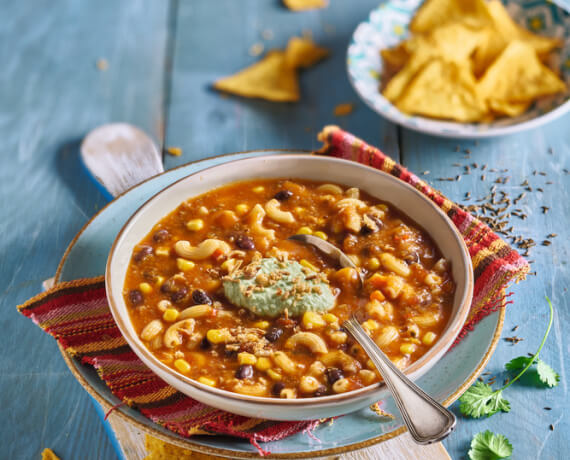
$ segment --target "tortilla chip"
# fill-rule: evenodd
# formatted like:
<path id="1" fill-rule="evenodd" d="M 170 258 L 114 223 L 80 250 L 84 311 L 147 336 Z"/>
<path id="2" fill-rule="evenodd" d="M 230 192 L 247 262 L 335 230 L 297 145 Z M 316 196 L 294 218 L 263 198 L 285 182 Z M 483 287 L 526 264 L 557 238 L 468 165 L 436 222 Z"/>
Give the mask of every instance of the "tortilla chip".
<path id="1" fill-rule="evenodd" d="M 481 28 L 491 24 L 491 19 L 485 4 L 485 0 L 426 0 L 419 9 L 410 24 L 410 30 L 416 33 L 428 32 L 449 22 L 460 22 L 471 28 Z"/>
<path id="2" fill-rule="evenodd" d="M 533 47 L 537 53 L 542 55 L 548 53 L 554 49 L 562 46 L 562 41 L 558 38 L 554 38 L 537 35 L 522 27 L 514 22 L 503 4 L 500 0 L 492 0 L 487 5 L 490 14 L 496 29 L 502 34 L 505 40 L 509 42 L 513 40 L 518 39 L 527 43 Z"/>
<path id="3" fill-rule="evenodd" d="M 222 459 L 222 457 L 214 456 L 191 451 L 165 442 L 146 434 L 145 443 L 145 447 L 147 451 L 147 455 L 144 460 L 210 460 Z"/>
<path id="4" fill-rule="evenodd" d="M 487 36 L 482 41 L 475 54 L 473 59 L 474 63 L 474 71 L 477 76 L 481 76 L 491 64 L 501 53 L 511 41 L 516 40 L 524 41 L 534 48 L 540 56 L 546 55 L 554 49 L 562 45 L 561 40 L 553 38 L 536 35 L 515 23 L 500 0 L 492 0 L 487 5 L 488 10 L 493 22 L 492 27 L 485 30 Z"/>
<path id="5" fill-rule="evenodd" d="M 50 449 L 48 448 L 46 448 L 41 452 L 42 460 L 60 460 L 58 456 Z"/>
<path id="6" fill-rule="evenodd" d="M 526 42 L 515 40 L 510 43 L 501 54 L 487 70 L 478 84 L 478 91 L 481 97 L 488 100 L 495 100 L 511 102 L 528 102 L 537 98 L 566 91 L 566 86 L 555 73 L 541 63 L 533 47 Z"/>
<path id="7" fill-rule="evenodd" d="M 395 104 L 402 111 L 408 113 L 443 119 L 450 119 L 464 122 L 481 121 L 488 113 L 488 109 L 485 103 L 478 97 L 476 89 L 476 82 L 469 67 L 440 59 L 434 59 L 425 65 L 416 76 Z"/>
<path id="8" fill-rule="evenodd" d="M 328 0 L 283 0 L 284 5 L 289 9 L 295 11 L 301 11 L 315 9 L 319 9 L 324 8 L 328 6 Z"/>
<path id="9" fill-rule="evenodd" d="M 285 52 L 275 50 L 267 53 L 265 57 L 260 61 L 241 71 L 234 75 L 219 80 L 214 83 L 214 88 L 223 91 L 245 97 L 252 98 L 260 98 L 272 101 L 281 102 L 291 102 L 298 101 L 300 97 L 298 79 L 296 69 L 287 65 L 287 57 Z"/>
<path id="10" fill-rule="evenodd" d="M 410 56 L 403 68 L 389 81 L 383 92 L 384 96 L 391 101 L 396 101 L 419 70 L 425 63 L 434 58 L 441 58 L 447 61 L 462 62 L 468 63 L 470 57 L 482 39 L 482 32 L 471 29 L 460 23 L 451 23 L 434 30 L 428 34 L 424 34 L 413 37 L 401 45 Z"/>
<path id="11" fill-rule="evenodd" d="M 308 68 L 329 55 L 329 51 L 326 49 L 318 46 L 309 38 L 292 37 L 289 41 L 285 52 L 286 54 L 287 65 L 293 68 Z"/>
<path id="12" fill-rule="evenodd" d="M 510 102 L 492 99 L 488 101 L 491 109 L 495 114 L 500 115 L 505 115 L 511 117 L 515 117 L 520 115 L 526 111 L 531 104 L 531 102 Z"/>
<path id="13" fill-rule="evenodd" d="M 388 68 L 389 72 L 393 73 L 397 72 L 403 68 L 410 55 L 405 46 L 405 41 L 395 47 L 381 50 L 380 53 L 384 63 Z"/>

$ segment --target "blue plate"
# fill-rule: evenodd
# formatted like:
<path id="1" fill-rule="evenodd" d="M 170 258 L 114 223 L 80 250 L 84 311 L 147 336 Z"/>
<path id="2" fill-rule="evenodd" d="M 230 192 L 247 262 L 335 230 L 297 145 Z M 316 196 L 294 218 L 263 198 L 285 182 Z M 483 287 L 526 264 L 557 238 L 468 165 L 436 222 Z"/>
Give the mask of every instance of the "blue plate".
<path id="1" fill-rule="evenodd" d="M 104 274 L 107 256 L 115 237 L 126 221 L 140 206 L 152 196 L 175 181 L 190 174 L 221 163 L 253 156 L 291 152 L 269 150 L 232 154 L 208 159 L 182 166 L 159 175 L 133 188 L 110 203 L 86 224 L 69 246 L 58 268 L 56 281 L 65 281 Z M 279 441 L 264 443 L 263 448 L 271 452 L 273 458 L 311 458 L 340 453 L 369 446 L 389 439 L 405 431 L 401 418 L 397 414 L 394 420 L 381 419 L 371 411 L 366 409 L 338 418 L 332 423 L 325 423 L 314 431 L 315 439 L 305 434 L 297 434 Z M 478 376 L 494 351 L 502 329 L 504 314 L 502 310 L 483 319 L 471 333 L 449 352 L 426 374 L 418 382 L 421 387 L 437 399 L 447 405 L 451 404 Z M 187 439 L 181 437 L 152 422 L 133 408 L 122 406 L 116 412 L 124 419 L 141 430 L 173 444 L 204 453 L 241 458 L 258 457 L 257 450 L 246 441 L 220 436 L 197 436 Z M 73 374 L 94 399 L 107 409 L 120 402 L 110 391 L 93 369 L 72 358 L 60 348 L 65 360 Z M 384 409 L 394 414 L 398 413 L 393 400 L 389 398 L 383 405 Z"/>

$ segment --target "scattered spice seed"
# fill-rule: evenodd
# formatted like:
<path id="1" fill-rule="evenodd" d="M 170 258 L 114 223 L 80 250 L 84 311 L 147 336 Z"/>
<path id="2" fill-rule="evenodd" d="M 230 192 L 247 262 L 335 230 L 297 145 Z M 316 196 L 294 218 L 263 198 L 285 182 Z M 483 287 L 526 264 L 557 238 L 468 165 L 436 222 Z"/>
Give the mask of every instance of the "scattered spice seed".
<path id="1" fill-rule="evenodd" d="M 554 238 L 558 236 L 558 235 L 554 233 L 551 233 L 547 235 L 546 238 Z"/>
<path id="2" fill-rule="evenodd" d="M 423 170 L 422 175 L 429 175 L 430 173 L 430 171 L 428 170 L 424 171 Z"/>
<path id="3" fill-rule="evenodd" d="M 481 167 L 481 171 L 482 169 L 483 171 L 487 168 L 487 164 L 483 164 Z"/>
<path id="4" fill-rule="evenodd" d="M 517 325 L 516 325 L 512 328 L 512 332 L 516 331 L 517 330 L 519 326 Z"/>
<path id="5" fill-rule="evenodd" d="M 544 411 L 545 410 L 549 411 L 553 409 L 550 407 L 544 407 Z"/>
<path id="6" fill-rule="evenodd" d="M 544 176 L 548 175 L 545 173 L 547 172 L 542 171 L 541 172 L 540 170 L 539 175 Z"/>
<path id="7" fill-rule="evenodd" d="M 554 431 L 554 426 L 555 425 L 551 424 L 549 426 L 550 431 Z"/>
<path id="8" fill-rule="evenodd" d="M 552 244 L 550 240 L 543 240 L 541 244 L 544 246 L 550 246 Z"/>
<path id="9" fill-rule="evenodd" d="M 461 175 L 457 175 L 455 178 L 455 182 L 456 180 L 457 182 L 460 181 L 462 176 Z"/>
<path id="10" fill-rule="evenodd" d="M 519 343 L 519 342 L 524 340 L 523 338 L 516 336 L 512 336 L 514 337 L 508 337 L 504 338 L 504 340 L 513 344 L 513 345 Z"/>
<path id="11" fill-rule="evenodd" d="M 485 181 L 486 176 L 484 174 L 482 175 L 481 176 L 481 181 Z"/>
<path id="12" fill-rule="evenodd" d="M 453 163 L 452 166 L 456 167 L 460 167 L 463 166 L 459 163 Z"/>
<path id="13" fill-rule="evenodd" d="M 542 192 L 544 192 L 542 188 L 537 188 L 537 191 Z"/>
<path id="14" fill-rule="evenodd" d="M 552 181 L 548 181 L 546 182 L 545 183 L 545 184 L 550 185 L 554 184 L 553 183 Z"/>
<path id="15" fill-rule="evenodd" d="M 506 378 L 503 383 L 503 386 L 507 385 L 509 383 L 510 379 L 508 378 Z"/>
<path id="16" fill-rule="evenodd" d="M 464 152 L 469 155 L 471 154 L 471 150 L 469 149 L 465 149 Z"/>
<path id="17" fill-rule="evenodd" d="M 551 154 L 553 154 L 553 148 L 551 147 L 548 148 L 548 153 Z"/>
<path id="18" fill-rule="evenodd" d="M 541 206 L 542 212 L 544 214 L 546 214 L 550 209 L 549 207 L 545 206 Z"/>

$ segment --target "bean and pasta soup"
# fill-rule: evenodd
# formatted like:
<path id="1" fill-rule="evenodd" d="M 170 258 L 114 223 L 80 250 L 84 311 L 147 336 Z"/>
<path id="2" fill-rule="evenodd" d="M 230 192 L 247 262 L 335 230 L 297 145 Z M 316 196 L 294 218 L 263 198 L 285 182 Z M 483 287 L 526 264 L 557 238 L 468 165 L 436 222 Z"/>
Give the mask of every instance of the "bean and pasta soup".
<path id="1" fill-rule="evenodd" d="M 243 181 L 227 185 L 186 201 L 159 222 L 135 248 L 127 272 L 124 295 L 135 329 L 146 346 L 159 360 L 184 375 L 204 384 L 247 395 L 283 398 L 303 398 L 342 393 L 378 382 L 380 376 L 362 349 L 342 327 L 342 322 L 354 314 L 371 337 L 399 368 L 404 368 L 422 356 L 435 342 L 449 319 L 455 286 L 448 263 L 425 232 L 397 210 L 357 189 L 334 184 L 288 179 Z M 336 245 L 350 257 L 361 272 L 363 285 L 355 268 L 342 268 L 313 247 L 287 239 L 294 234 L 310 234 Z"/>

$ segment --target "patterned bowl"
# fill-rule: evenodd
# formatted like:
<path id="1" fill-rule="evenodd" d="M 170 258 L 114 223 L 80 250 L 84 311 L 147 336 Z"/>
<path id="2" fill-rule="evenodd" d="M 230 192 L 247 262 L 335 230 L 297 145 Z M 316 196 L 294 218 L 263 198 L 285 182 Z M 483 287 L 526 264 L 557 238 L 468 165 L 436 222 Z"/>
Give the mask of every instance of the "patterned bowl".
<path id="1" fill-rule="evenodd" d="M 536 127 L 561 116 L 570 110 L 570 93 L 543 99 L 535 103 L 523 114 L 517 117 L 499 119 L 490 123 L 463 123 L 437 120 L 419 116 L 411 116 L 401 112 L 379 92 L 383 67 L 379 51 L 397 44 L 408 36 L 408 25 L 423 0 L 388 0 L 370 13 L 368 20 L 359 24 L 354 33 L 348 49 L 347 60 L 348 75 L 352 85 L 363 101 L 379 114 L 391 121 L 413 130 L 444 137 L 465 138 L 477 138 L 490 137 L 508 134 Z M 547 0 L 502 0 L 512 18 L 518 23 L 537 34 L 563 38 L 565 47 L 553 55 L 553 65 L 560 70 L 563 79 L 570 88 L 570 16 L 566 10 Z"/>

